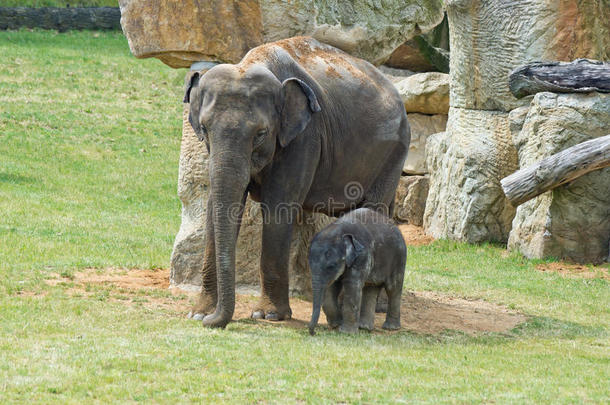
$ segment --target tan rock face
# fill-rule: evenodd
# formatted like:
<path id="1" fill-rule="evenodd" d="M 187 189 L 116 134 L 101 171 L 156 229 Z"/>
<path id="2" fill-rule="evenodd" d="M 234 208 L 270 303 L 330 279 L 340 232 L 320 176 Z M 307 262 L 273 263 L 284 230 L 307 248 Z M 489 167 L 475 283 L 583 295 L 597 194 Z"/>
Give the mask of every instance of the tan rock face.
<path id="1" fill-rule="evenodd" d="M 425 230 L 436 238 L 450 238 L 473 242 L 507 240 L 515 210 L 507 201 L 498 181 L 518 168 L 517 154 L 512 140 L 522 129 L 531 97 L 518 101 L 510 92 L 508 85 L 508 73 L 522 64 L 538 60 L 557 60 L 587 57 L 598 59 L 608 58 L 609 6 L 607 2 L 591 0 L 445 0 L 451 41 L 450 76 L 450 109 L 446 134 L 429 137 L 426 148 L 427 168 L 430 173 L 430 189 L 424 219 Z"/>
<path id="2" fill-rule="evenodd" d="M 610 236 L 610 168 L 592 172 L 518 206 L 508 243 L 509 249 L 518 251 L 530 258 L 556 257 L 584 263 L 597 263 L 608 259 Z M 522 129 L 516 137 L 520 166 L 525 167 L 553 154 L 587 140 L 606 135 L 610 130 L 610 94 L 568 94 L 538 93 L 534 98 Z"/>
<path id="3" fill-rule="evenodd" d="M 424 217 L 424 227 L 427 233 L 436 238 L 447 238 L 467 241 L 473 243 L 484 241 L 507 241 L 515 211 L 505 198 L 499 180 L 518 169 L 516 150 L 511 140 L 508 113 L 451 108 L 446 132 L 430 136 L 426 145 L 427 167 L 430 174 L 430 187 Z"/>
<path id="4" fill-rule="evenodd" d="M 437 70 L 420 51 L 416 43 L 412 40 L 410 40 L 401 45 L 392 53 L 390 57 L 384 64 L 393 68 L 406 69 L 416 72 L 428 72 Z"/>
<path id="5" fill-rule="evenodd" d="M 209 187 L 209 180 L 207 160 L 208 154 L 204 143 L 198 140 L 188 121 L 188 104 L 185 104 L 183 116 L 183 133 L 180 158 L 178 186 L 178 192 L 182 205 L 182 219 L 180 228 L 175 240 L 171 260 L 170 281 L 172 285 L 188 290 L 200 290 L 202 282 L 201 273 L 205 242 L 205 225 Z M 261 208 L 259 204 L 247 198 L 236 249 L 236 284 L 257 288 L 259 284 L 259 272 L 262 226 Z M 291 295 L 309 296 L 311 292 L 311 281 L 307 258 L 310 241 L 317 232 L 334 220 L 322 214 L 307 214 L 301 223 L 296 225 L 293 234 L 289 271 Z"/>
<path id="6" fill-rule="evenodd" d="M 428 136 L 445 131 L 447 123 L 447 115 L 427 115 L 415 113 L 410 113 L 407 115 L 411 131 L 411 140 L 407 157 L 403 167 L 403 172 L 407 174 L 423 174 L 428 173 L 426 166 L 426 144 Z"/>
<path id="7" fill-rule="evenodd" d="M 428 114 L 447 114 L 449 110 L 449 75 L 437 72 L 415 74 L 399 81 L 395 85 L 403 101 L 406 111 L 409 112 Z"/>
<path id="8" fill-rule="evenodd" d="M 397 190 L 395 200 L 395 205 L 394 218 L 397 222 L 420 226 L 423 224 L 423 219 L 429 187 L 429 178 L 425 176 L 401 176 Z"/>
<path id="9" fill-rule="evenodd" d="M 507 111 L 530 102 L 520 101 L 513 97 L 508 88 L 508 73 L 519 65 L 540 60 L 550 60 L 569 61 L 582 56 L 602 60 L 609 58 L 610 18 L 610 6 L 606 1 L 586 0 L 516 0 L 512 1 L 498 0 L 446 0 L 450 28 L 451 56 L 450 64 L 451 76 L 451 107 Z"/>
<path id="10" fill-rule="evenodd" d="M 384 1 L 382 6 L 366 0 L 345 1 L 331 0 L 297 0 L 293 1 L 263 0 L 230 1 L 224 0 L 196 1 L 150 1 L 120 0 L 121 23 L 133 54 L 137 57 L 156 57 L 172 67 L 188 67 L 193 61 L 206 60 L 235 63 L 240 60 L 248 50 L 260 44 L 298 35 L 308 35 L 376 64 L 382 63 L 407 39 L 431 29 L 441 22 L 443 17 L 442 2 L 437 0 Z"/>
<path id="11" fill-rule="evenodd" d="M 132 53 L 139 58 L 156 57 L 173 68 L 188 67 L 194 62 L 204 60 L 228 62 L 237 63 L 249 49 L 262 43 L 263 39 L 260 8 L 257 0 L 231 1 L 222 0 L 204 1 L 185 0 L 153 1 L 119 0 L 121 12 L 121 23 Z"/>

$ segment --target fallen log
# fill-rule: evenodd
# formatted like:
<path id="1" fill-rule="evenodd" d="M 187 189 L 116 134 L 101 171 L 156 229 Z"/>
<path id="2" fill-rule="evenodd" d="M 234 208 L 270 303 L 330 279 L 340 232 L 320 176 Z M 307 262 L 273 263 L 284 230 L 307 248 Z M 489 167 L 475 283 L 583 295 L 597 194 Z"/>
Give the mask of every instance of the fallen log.
<path id="1" fill-rule="evenodd" d="M 572 62 L 536 62 L 524 65 L 513 70 L 509 75 L 509 89 L 515 97 L 519 98 L 545 91 L 561 93 L 610 92 L 610 63 L 603 62 L 586 59 L 578 59 Z"/>
<path id="2" fill-rule="evenodd" d="M 515 207 L 545 192 L 575 179 L 589 172 L 610 166 L 610 134 L 578 144 L 546 158 L 526 168 L 520 170 L 502 179 L 501 184 L 504 192 L 510 202 Z"/>

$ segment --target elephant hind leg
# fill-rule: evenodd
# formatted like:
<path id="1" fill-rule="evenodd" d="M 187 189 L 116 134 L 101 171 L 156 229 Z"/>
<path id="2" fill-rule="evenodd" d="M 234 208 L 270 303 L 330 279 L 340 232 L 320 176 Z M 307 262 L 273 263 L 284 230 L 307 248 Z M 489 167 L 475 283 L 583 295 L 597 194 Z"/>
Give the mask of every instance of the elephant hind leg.
<path id="1" fill-rule="evenodd" d="M 388 309 L 385 322 L 381 328 L 388 330 L 396 330 L 400 329 L 401 324 L 400 315 L 400 310 L 402 290 L 402 276 L 400 282 L 388 288 L 386 285 L 386 290 L 388 297 Z"/>
<path id="2" fill-rule="evenodd" d="M 291 319 L 292 313 L 289 304 L 289 280 L 288 276 L 289 256 L 291 244 L 292 224 L 280 221 L 275 217 L 269 221 L 265 220 L 263 227 L 260 275 L 261 281 L 261 298 L 252 313 L 252 318 L 276 321 Z"/>
<path id="3" fill-rule="evenodd" d="M 365 194 L 361 206 L 380 212 L 391 218 L 393 215 L 395 194 L 399 182 L 403 167 L 404 160 L 406 153 L 400 148 L 396 148 L 391 154 L 382 168 L 379 175 L 372 184 Z"/>

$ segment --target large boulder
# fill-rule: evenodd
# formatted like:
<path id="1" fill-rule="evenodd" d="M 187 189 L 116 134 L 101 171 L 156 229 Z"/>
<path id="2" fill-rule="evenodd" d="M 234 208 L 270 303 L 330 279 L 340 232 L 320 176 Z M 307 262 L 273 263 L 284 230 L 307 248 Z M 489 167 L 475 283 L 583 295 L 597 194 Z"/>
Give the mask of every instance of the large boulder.
<path id="1" fill-rule="evenodd" d="M 589 173 L 569 183 L 547 192 L 521 205 L 517 209 L 508 243 L 509 249 L 517 250 L 529 258 L 555 257 L 580 262 L 602 262 L 608 259 L 610 238 L 610 167 Z M 521 167 L 526 167 L 544 158 L 587 140 L 606 135 L 610 132 L 610 94 L 568 94 L 538 93 L 534 98 L 522 128 L 515 139 Z"/>
<path id="2" fill-rule="evenodd" d="M 231 1 L 223 0 L 201 1 L 188 0 L 184 1 L 159 1 L 119 0 L 122 27 L 134 56 L 141 58 L 155 57 L 171 67 L 177 68 L 188 67 L 194 62 L 203 60 L 228 62 L 237 63 L 248 50 L 263 43 L 262 22 L 258 0 Z"/>
<path id="3" fill-rule="evenodd" d="M 517 100 L 510 92 L 508 86 L 508 73 L 516 67 L 529 62 L 540 60 L 553 60 L 568 61 L 581 57 L 603 60 L 610 59 L 610 6 L 607 1 L 593 0 L 445 0 L 450 29 L 451 57 L 450 63 L 451 81 L 451 106 L 463 108 L 508 111 L 529 102 Z"/>
<path id="4" fill-rule="evenodd" d="M 430 136 L 426 146 L 427 168 L 430 174 L 430 187 L 424 217 L 424 225 L 426 232 L 435 238 L 446 238 L 462 240 L 469 242 L 495 241 L 502 242 L 507 240 L 515 210 L 508 202 L 503 193 L 500 183 L 501 179 L 518 169 L 517 154 L 511 139 L 507 113 L 451 108 L 446 132 Z"/>
<path id="5" fill-rule="evenodd" d="M 403 166 L 403 172 L 407 174 L 423 174 L 428 173 L 426 166 L 426 144 L 428 136 L 437 133 L 445 131 L 447 123 L 447 115 L 429 115 L 414 113 L 408 113 L 407 116 L 411 131 L 411 140 L 407 157 Z"/>
<path id="6" fill-rule="evenodd" d="M 185 104 L 183 116 L 183 132 L 180 157 L 178 187 L 178 193 L 182 206 L 182 219 L 180 228 L 176 237 L 171 258 L 170 284 L 186 290 L 199 290 L 202 284 L 201 273 L 205 243 L 205 223 L 209 183 L 208 167 L 207 163 L 208 153 L 203 143 L 198 140 L 188 121 L 188 104 Z M 261 209 L 259 204 L 248 198 L 246 205 L 236 248 L 236 284 L 257 288 L 259 284 L 259 271 L 262 225 Z M 307 262 L 307 255 L 310 241 L 314 234 L 333 220 L 321 214 L 306 214 L 301 222 L 294 227 L 289 272 L 291 294 L 308 297 L 311 293 L 311 280 Z"/>
<path id="7" fill-rule="evenodd" d="M 205 60 L 234 63 L 239 61 L 248 50 L 260 44 L 298 35 L 308 35 L 376 64 L 382 63 L 406 40 L 431 29 L 440 23 L 443 17 L 442 2 L 438 0 L 420 0 L 372 2 L 368 0 L 343 1 L 333 0 L 298 0 L 289 2 L 276 0 L 258 0 L 232 1 L 222 0 L 170 2 L 154 1 L 119 0 L 122 17 L 121 24 L 126 35 L 132 52 L 137 58 L 156 57 L 172 67 L 188 67 L 195 61 Z"/>

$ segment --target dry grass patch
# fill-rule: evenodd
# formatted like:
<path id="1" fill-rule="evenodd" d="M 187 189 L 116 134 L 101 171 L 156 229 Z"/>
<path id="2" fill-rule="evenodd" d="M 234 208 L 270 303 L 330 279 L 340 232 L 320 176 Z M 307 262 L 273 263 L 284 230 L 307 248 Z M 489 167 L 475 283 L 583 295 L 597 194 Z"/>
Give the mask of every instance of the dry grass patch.
<path id="1" fill-rule="evenodd" d="M 541 272 L 552 272 L 568 278 L 575 278 L 594 279 L 599 278 L 607 280 L 610 280 L 610 275 L 607 268 L 599 266 L 589 266 L 558 261 L 560 262 L 554 262 L 544 263 L 536 265 L 536 269 Z"/>

